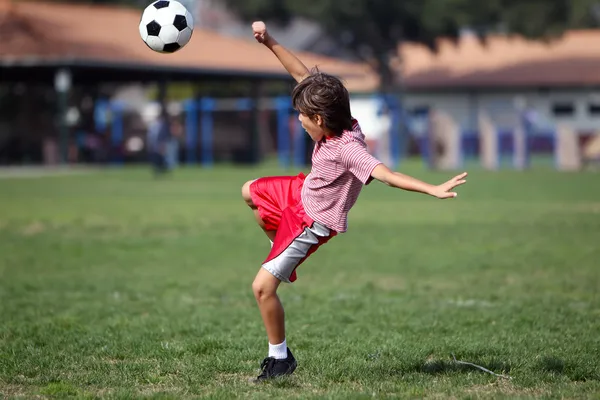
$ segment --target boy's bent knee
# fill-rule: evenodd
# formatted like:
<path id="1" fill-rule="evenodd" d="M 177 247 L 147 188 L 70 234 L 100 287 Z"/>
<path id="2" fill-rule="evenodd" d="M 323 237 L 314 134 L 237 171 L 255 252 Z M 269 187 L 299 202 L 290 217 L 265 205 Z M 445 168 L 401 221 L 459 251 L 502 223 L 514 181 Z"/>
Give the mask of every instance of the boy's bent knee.
<path id="1" fill-rule="evenodd" d="M 264 279 L 262 274 L 259 274 L 254 280 L 252 284 L 252 288 L 255 298 L 259 302 L 275 295 L 280 282 L 275 277 L 271 276 L 271 279 Z"/>
<path id="2" fill-rule="evenodd" d="M 254 180 L 250 180 L 252 181 L 247 181 L 242 187 L 242 196 L 244 200 L 250 207 L 254 207 L 251 196 L 250 187 Z"/>

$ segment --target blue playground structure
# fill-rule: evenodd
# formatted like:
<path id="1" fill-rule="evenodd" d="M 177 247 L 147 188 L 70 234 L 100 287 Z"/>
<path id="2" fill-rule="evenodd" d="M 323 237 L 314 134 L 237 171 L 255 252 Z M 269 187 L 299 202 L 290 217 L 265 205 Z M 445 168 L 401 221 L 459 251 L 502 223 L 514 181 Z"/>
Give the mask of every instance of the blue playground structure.
<path id="1" fill-rule="evenodd" d="M 212 167 L 215 162 L 212 149 L 215 135 L 214 122 L 215 113 L 219 111 L 219 99 L 206 97 L 199 99 L 189 99 L 183 102 L 183 106 L 185 133 L 185 164 L 190 165 L 198 164 L 204 167 Z M 291 166 L 302 167 L 307 164 L 306 152 L 307 148 L 307 139 L 296 116 L 296 111 L 292 109 L 290 96 L 282 96 L 261 101 L 262 110 L 269 110 L 275 113 L 277 121 L 277 156 L 279 164 L 283 169 Z M 121 149 L 124 141 L 123 111 L 126 105 L 119 101 L 100 100 L 96 102 L 95 117 L 96 131 L 101 132 L 108 132 L 111 149 L 111 163 L 118 165 L 122 164 Z M 391 95 L 386 98 L 379 98 L 382 111 L 384 107 L 392 116 L 392 128 L 390 134 L 390 148 L 392 164 L 398 165 L 401 159 L 403 143 L 401 131 L 401 117 L 399 101 Z M 251 111 L 257 107 L 252 98 L 238 98 L 230 111 L 238 112 Z"/>
<path id="2" fill-rule="evenodd" d="M 388 158 L 392 168 L 397 168 L 404 157 L 409 156 L 409 148 L 412 143 L 426 166 L 434 168 L 432 149 L 430 139 L 427 113 L 412 114 L 404 110 L 399 97 L 391 95 L 371 97 L 376 102 L 379 114 L 387 112 L 391 121 L 388 144 Z M 206 97 L 199 99 L 189 99 L 183 102 L 185 165 L 200 165 L 206 168 L 212 167 L 215 163 L 213 147 L 215 131 L 214 126 L 215 113 L 222 109 L 219 99 Z M 522 121 L 521 127 L 517 126 L 509 127 L 495 126 L 499 168 L 528 168 L 531 164 L 531 154 L 536 152 L 555 153 L 556 141 L 556 132 L 551 129 L 539 129 Z M 307 139 L 296 116 L 296 111 L 292 109 L 290 96 L 283 96 L 269 99 L 261 99 L 261 111 L 268 110 L 276 114 L 276 138 L 278 163 L 282 168 L 295 167 L 304 167 L 309 161 L 306 157 Z M 104 131 L 109 133 L 111 150 L 111 163 L 120 166 L 123 162 L 121 150 L 124 140 L 123 112 L 125 104 L 118 101 L 99 100 L 96 104 L 95 116 L 96 128 L 99 132 Z M 467 162 L 477 160 L 480 154 L 480 137 L 479 130 L 462 128 L 460 132 L 459 155 L 459 168 Z M 250 112 L 259 109 L 253 98 L 237 98 L 233 104 L 228 105 L 228 111 Z M 515 130 L 521 128 L 525 133 L 525 162 L 515 162 Z M 418 121 L 421 127 L 417 133 L 413 128 Z M 105 118 L 108 112 L 112 115 L 110 119 Z"/>

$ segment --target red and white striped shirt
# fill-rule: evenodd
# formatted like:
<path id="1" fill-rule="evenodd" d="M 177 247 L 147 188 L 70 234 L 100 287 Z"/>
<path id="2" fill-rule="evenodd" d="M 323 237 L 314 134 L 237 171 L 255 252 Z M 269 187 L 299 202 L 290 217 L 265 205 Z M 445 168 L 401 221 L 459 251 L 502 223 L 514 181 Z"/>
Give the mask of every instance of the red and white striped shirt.
<path id="1" fill-rule="evenodd" d="M 314 220 L 337 232 L 345 232 L 347 228 L 347 214 L 355 203 L 364 185 L 370 183 L 372 170 L 381 162 L 368 153 L 364 135 L 357 121 L 353 119 L 353 131 L 344 131 L 341 136 L 329 138 L 315 144 L 312 156 L 312 168 L 304 183 L 301 194 L 301 198 L 306 214 Z"/>

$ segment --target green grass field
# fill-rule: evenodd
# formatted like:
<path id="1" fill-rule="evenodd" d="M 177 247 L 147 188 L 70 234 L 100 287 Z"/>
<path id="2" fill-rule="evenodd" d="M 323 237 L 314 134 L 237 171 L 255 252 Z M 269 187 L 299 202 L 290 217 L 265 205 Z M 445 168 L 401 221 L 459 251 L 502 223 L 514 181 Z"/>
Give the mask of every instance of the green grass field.
<path id="1" fill-rule="evenodd" d="M 300 364 L 291 378 L 258 386 L 249 384 L 267 350 L 267 341 L 250 285 L 270 245 L 239 196 L 242 183 L 260 175 L 286 173 L 275 169 L 248 169 L 223 167 L 212 170 L 180 170 L 171 178 L 155 182 L 146 169 L 110 170 L 83 175 L 29 179 L 0 179 L 0 392 L 6 397 L 61 396 L 128 398 L 146 397 L 277 398 L 600 398 L 600 175 L 592 173 L 563 174 L 548 170 L 494 173 L 474 171 L 456 200 L 443 201 L 394 190 L 377 183 L 367 187 L 350 215 L 350 231 L 333 239 L 299 269 L 297 283 L 283 286 L 280 294 L 286 310 L 288 342 Z M 427 172 L 415 164 L 404 171 L 437 183 L 451 175 Z M 471 362 L 513 379 L 504 379 L 453 361 L 452 354 L 459 360 Z"/>

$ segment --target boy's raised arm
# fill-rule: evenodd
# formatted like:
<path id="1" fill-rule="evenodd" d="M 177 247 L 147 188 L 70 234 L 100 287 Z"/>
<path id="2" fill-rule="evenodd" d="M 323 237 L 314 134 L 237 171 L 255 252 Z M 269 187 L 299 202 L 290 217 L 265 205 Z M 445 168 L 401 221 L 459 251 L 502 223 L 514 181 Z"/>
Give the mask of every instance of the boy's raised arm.
<path id="1" fill-rule="evenodd" d="M 295 55 L 279 43 L 272 37 L 268 33 L 265 23 L 261 21 L 257 21 L 252 24 L 255 39 L 259 42 L 263 44 L 272 51 L 281 63 L 294 79 L 299 82 L 309 75 L 309 70 Z"/>

